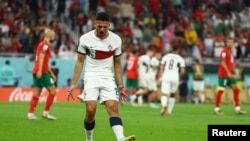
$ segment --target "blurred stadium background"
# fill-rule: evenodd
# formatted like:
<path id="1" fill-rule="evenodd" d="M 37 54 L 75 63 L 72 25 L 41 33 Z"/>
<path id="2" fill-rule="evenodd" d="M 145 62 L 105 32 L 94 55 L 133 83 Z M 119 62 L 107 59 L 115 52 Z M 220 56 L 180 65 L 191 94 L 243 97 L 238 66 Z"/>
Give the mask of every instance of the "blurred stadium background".
<path id="1" fill-rule="evenodd" d="M 249 102 L 250 67 L 249 63 L 250 43 L 250 2 L 247 0 L 133 0 L 34 0 L 0 0 L 0 27 L 1 31 L 0 54 L 0 66 L 3 66 L 6 60 L 9 60 L 16 73 L 15 79 L 18 80 L 18 86 L 23 87 L 32 87 L 32 77 L 31 72 L 33 64 L 34 54 L 38 42 L 43 36 L 42 32 L 45 27 L 53 29 L 57 33 L 57 38 L 52 44 L 51 52 L 52 56 L 51 62 L 56 62 L 55 66 L 59 69 L 57 86 L 60 88 L 67 87 L 67 82 L 70 78 L 72 74 L 75 59 L 79 36 L 91 30 L 93 26 L 93 19 L 96 13 L 100 11 L 107 11 L 111 16 L 111 24 L 110 29 L 120 35 L 123 40 L 123 63 L 125 64 L 127 55 L 133 50 L 137 50 L 140 55 L 144 54 L 149 45 L 153 45 L 157 51 L 160 51 L 164 54 L 171 50 L 171 45 L 178 45 L 180 49 L 180 53 L 185 59 L 189 76 L 188 85 L 188 97 L 192 100 L 192 88 L 193 76 L 191 68 L 194 59 L 199 59 L 201 63 L 205 65 L 205 75 L 204 79 L 206 86 L 206 90 L 209 98 L 213 99 L 217 84 L 217 79 L 218 55 L 223 46 L 223 41 L 224 37 L 230 36 L 236 39 L 235 50 L 235 58 L 239 59 L 244 70 L 242 76 L 241 85 L 243 102 Z M 190 27 L 192 33 L 188 32 Z M 224 101 L 229 102 L 230 98 Z M 192 36 L 193 33 L 198 37 Z"/>
<path id="2" fill-rule="evenodd" d="M 233 113 L 232 96 L 229 90 L 223 97 L 223 102 L 228 104 L 223 105 L 223 110 L 227 115 L 219 117 L 212 114 L 214 97 L 217 86 L 218 55 L 224 44 L 223 39 L 228 36 L 235 38 L 236 42 L 234 50 L 236 59 L 240 60 L 240 64 L 243 68 L 242 79 L 239 83 L 241 87 L 241 100 L 243 104 L 243 109 L 249 110 L 250 95 L 250 0 L 0 0 L 0 68 L 9 60 L 17 75 L 13 78 L 19 82 L 13 87 L 5 87 L 0 80 L 0 103 L 1 107 L 0 140 L 5 141 L 58 140 L 62 141 L 77 140 L 82 136 L 82 105 L 77 103 L 66 104 L 66 98 L 68 82 L 73 73 L 79 36 L 92 29 L 94 16 L 99 11 L 106 11 L 112 16 L 110 29 L 120 35 L 123 41 L 123 64 L 125 64 L 127 55 L 133 50 L 137 50 L 140 55 L 144 54 L 149 45 L 153 45 L 156 51 L 160 51 L 164 54 L 171 50 L 171 45 L 178 45 L 180 49 L 180 55 L 184 57 L 187 65 L 188 75 L 188 95 L 189 101 L 185 104 L 177 103 L 173 118 L 169 117 L 162 118 L 157 110 L 146 107 L 133 107 L 128 104 L 121 107 L 121 114 L 124 118 L 126 134 L 136 134 L 139 141 L 147 141 L 151 140 L 160 141 L 170 140 L 179 141 L 185 140 L 202 141 L 207 139 L 206 130 L 208 124 L 249 124 L 249 113 L 240 117 Z M 55 62 L 55 67 L 59 69 L 57 86 L 58 93 L 53 111 L 59 118 L 56 122 L 28 122 L 24 120 L 29 101 L 32 95 L 32 76 L 31 72 L 37 43 L 43 38 L 42 30 L 46 27 L 53 29 L 57 33 L 57 38 L 52 44 L 51 52 L 52 56 L 50 63 Z M 193 74 L 191 67 L 194 59 L 198 59 L 205 67 L 205 75 L 206 95 L 208 104 L 197 105 L 190 103 L 193 96 L 192 86 L 193 82 Z M 105 135 L 107 140 L 114 140 L 111 130 L 106 133 L 107 123 L 107 116 L 103 107 L 100 107 L 97 118 L 98 122 L 96 140 L 102 140 Z M 44 102 L 46 95 L 46 90 L 41 96 L 40 101 Z M 80 93 L 82 86 L 79 80 L 79 88 L 76 94 Z M 38 111 L 42 111 L 42 105 L 38 105 Z M 197 37 L 193 38 L 193 32 Z M 188 33 L 190 28 L 192 33 Z M 2 73 L 0 79 L 4 77 Z"/>

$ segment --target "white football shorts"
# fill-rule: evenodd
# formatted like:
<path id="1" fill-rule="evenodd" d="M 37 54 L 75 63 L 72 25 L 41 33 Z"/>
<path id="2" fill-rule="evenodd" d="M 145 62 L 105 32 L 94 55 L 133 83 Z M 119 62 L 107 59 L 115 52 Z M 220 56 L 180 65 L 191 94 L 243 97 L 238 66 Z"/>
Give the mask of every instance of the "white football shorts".
<path id="1" fill-rule="evenodd" d="M 204 81 L 201 80 L 199 81 L 194 80 L 193 83 L 193 90 L 198 91 L 203 91 L 205 87 Z"/>
<path id="2" fill-rule="evenodd" d="M 104 101 L 113 100 L 119 101 L 119 92 L 117 88 L 117 86 L 115 82 L 114 78 L 102 78 L 98 77 L 100 78 L 84 78 L 84 88 L 83 92 L 84 96 L 84 101 L 98 101 L 98 99 L 100 103 L 103 103 Z"/>
<path id="3" fill-rule="evenodd" d="M 161 88 L 161 92 L 164 94 L 168 94 L 168 95 L 172 93 L 176 93 L 178 89 L 179 83 L 179 81 L 177 80 L 173 80 L 163 79 L 162 81 Z"/>

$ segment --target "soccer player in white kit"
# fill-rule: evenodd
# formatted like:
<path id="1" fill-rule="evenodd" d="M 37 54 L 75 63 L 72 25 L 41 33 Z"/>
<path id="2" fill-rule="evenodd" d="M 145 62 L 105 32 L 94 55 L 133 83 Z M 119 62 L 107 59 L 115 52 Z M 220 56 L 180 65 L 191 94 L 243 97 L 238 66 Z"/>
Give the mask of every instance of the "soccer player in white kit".
<path id="1" fill-rule="evenodd" d="M 160 52 L 156 52 L 154 56 L 155 57 L 152 57 L 150 61 L 150 65 L 147 73 L 146 74 L 145 79 L 146 77 L 146 82 L 147 88 L 150 93 L 149 92 L 148 98 L 149 106 L 152 108 L 158 108 L 158 106 L 153 102 L 156 101 L 157 101 L 159 96 L 158 95 L 157 79 L 156 78 L 159 71 L 160 62 L 161 56 L 162 58 L 162 53 Z"/>
<path id="2" fill-rule="evenodd" d="M 178 54 L 178 46 L 173 46 L 172 49 L 172 53 L 167 53 L 169 54 L 164 55 L 161 61 L 160 73 L 161 83 L 161 90 L 162 94 L 161 99 L 161 106 L 162 104 L 161 115 L 163 116 L 165 115 L 166 109 L 168 114 L 171 115 L 174 107 L 175 101 L 175 95 L 178 89 L 179 84 L 180 74 L 183 75 L 185 72 L 185 62 L 183 58 L 179 55 Z"/>
<path id="3" fill-rule="evenodd" d="M 146 82 L 146 77 L 145 77 L 148 71 L 150 64 L 151 59 L 154 54 L 154 53 L 151 46 L 149 46 L 147 50 L 146 54 L 144 54 L 140 56 L 139 57 L 138 67 L 139 79 L 139 89 L 136 94 L 138 95 L 138 105 L 141 106 L 142 106 L 143 102 L 143 95 L 147 93 L 148 91 L 147 86 L 148 86 Z"/>
<path id="4" fill-rule="evenodd" d="M 127 96 L 124 90 L 123 83 L 122 68 L 121 59 L 122 49 L 121 51 L 122 42 L 120 37 L 112 32 L 108 30 L 110 23 L 110 18 L 108 14 L 104 12 L 101 12 L 97 14 L 94 24 L 95 29 L 81 36 L 79 41 L 78 52 L 78 56 L 73 75 L 72 82 L 68 95 L 68 100 L 73 97 L 73 89 L 75 89 L 78 80 L 82 71 L 83 65 L 85 60 L 84 77 L 84 90 L 78 98 L 85 102 L 86 112 L 84 119 L 84 125 L 86 136 L 86 141 L 93 141 L 93 133 L 95 126 L 95 117 L 97 105 L 97 100 L 100 99 L 100 102 L 105 105 L 110 118 L 109 119 L 110 125 L 118 141 L 134 141 L 136 136 L 132 135 L 124 138 L 124 133 L 123 128 L 122 121 L 119 115 L 118 107 L 119 103 L 119 98 L 123 102 L 127 101 Z M 115 77 L 117 81 L 118 84 L 116 84 Z"/>

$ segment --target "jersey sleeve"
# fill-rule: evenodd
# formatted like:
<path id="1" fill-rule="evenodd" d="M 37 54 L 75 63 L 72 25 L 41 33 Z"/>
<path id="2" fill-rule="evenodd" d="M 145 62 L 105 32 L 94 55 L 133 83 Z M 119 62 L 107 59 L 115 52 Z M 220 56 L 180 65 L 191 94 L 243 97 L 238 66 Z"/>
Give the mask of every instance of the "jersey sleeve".
<path id="1" fill-rule="evenodd" d="M 161 65 L 165 65 L 166 63 L 166 57 L 163 57 L 160 63 Z"/>
<path id="2" fill-rule="evenodd" d="M 50 47 L 46 44 L 45 43 L 42 47 L 42 50 L 40 51 L 46 52 L 49 48 Z"/>
<path id="3" fill-rule="evenodd" d="M 113 55 L 117 56 L 120 56 L 122 53 L 122 42 L 120 36 L 117 41 L 118 42 L 118 46 L 115 50 L 115 54 Z"/>
<path id="4" fill-rule="evenodd" d="M 150 65 L 154 66 L 158 66 L 159 65 L 159 61 L 155 58 L 152 58 L 150 64 Z"/>
<path id="5" fill-rule="evenodd" d="M 185 67 L 185 61 L 182 57 L 180 60 L 180 67 Z"/>
<path id="6" fill-rule="evenodd" d="M 226 53 L 223 49 L 223 51 L 221 51 L 220 55 L 220 59 L 225 59 L 226 57 Z"/>
<path id="7" fill-rule="evenodd" d="M 82 37 L 81 36 L 79 40 L 78 51 L 77 49 L 78 53 L 85 54 L 86 54 L 86 45 L 84 43 L 84 38 Z"/>

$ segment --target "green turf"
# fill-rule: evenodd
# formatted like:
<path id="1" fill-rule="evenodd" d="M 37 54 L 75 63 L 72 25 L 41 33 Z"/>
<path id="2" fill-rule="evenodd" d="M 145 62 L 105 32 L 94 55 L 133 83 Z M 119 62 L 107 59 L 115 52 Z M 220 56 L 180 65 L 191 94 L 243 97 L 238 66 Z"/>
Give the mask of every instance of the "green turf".
<path id="1" fill-rule="evenodd" d="M 188 104 L 179 104 L 177 103 L 174 109 L 174 113 L 171 117 L 167 116 L 162 117 L 159 115 L 160 109 L 151 109 L 148 107 L 132 107 L 128 104 L 120 107 L 120 113 L 123 120 L 125 134 L 128 135 L 135 134 L 138 141 L 207 141 L 207 124 L 250 124 L 250 114 L 242 115 L 235 115 L 233 105 L 229 104 L 223 104 L 222 109 L 225 115 L 221 116 L 217 116 L 213 114 L 213 105 L 211 104 L 200 105 Z M 51 111 L 53 115 L 57 116 L 58 120 L 52 121 L 41 119 L 37 121 L 30 121 L 26 120 L 26 116 L 28 108 L 28 103 L 0 103 L 0 141 L 85 141 L 83 129 L 84 104 L 80 103 L 55 103 Z M 108 116 L 104 107 L 100 105 L 98 108 L 96 118 L 96 125 L 94 137 L 94 141 L 116 141 L 115 137 L 109 125 L 109 121 Z M 35 113 L 40 116 L 43 109 L 44 103 L 39 103 Z M 250 104 L 242 105 L 242 109 L 250 109 Z"/>

